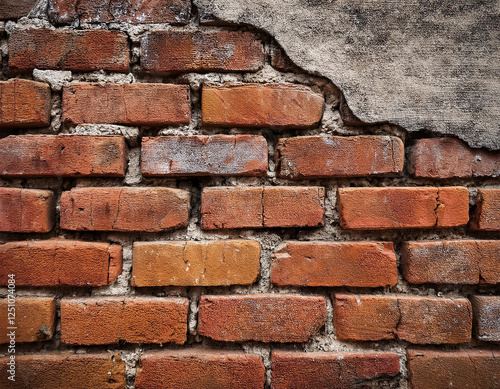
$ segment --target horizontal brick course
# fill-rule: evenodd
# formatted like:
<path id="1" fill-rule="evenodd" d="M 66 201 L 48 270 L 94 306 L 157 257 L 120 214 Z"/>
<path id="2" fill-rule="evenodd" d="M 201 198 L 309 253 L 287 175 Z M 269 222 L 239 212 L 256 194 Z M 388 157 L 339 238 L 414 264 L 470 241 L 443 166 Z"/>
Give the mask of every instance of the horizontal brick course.
<path id="1" fill-rule="evenodd" d="M 479 189 L 476 204 L 476 209 L 475 214 L 471 222 L 471 227 L 476 230 L 489 231 L 500 231 L 500 189 Z"/>
<path id="2" fill-rule="evenodd" d="M 470 297 L 474 314 L 474 332 L 477 339 L 483 341 L 500 342 L 500 296 L 494 296 L 488 295 L 486 296 L 474 295 Z"/>
<path id="3" fill-rule="evenodd" d="M 0 4 L 0 20 L 5 19 L 16 19 L 28 15 L 31 10 L 36 4 L 38 0 L 3 0 Z"/>

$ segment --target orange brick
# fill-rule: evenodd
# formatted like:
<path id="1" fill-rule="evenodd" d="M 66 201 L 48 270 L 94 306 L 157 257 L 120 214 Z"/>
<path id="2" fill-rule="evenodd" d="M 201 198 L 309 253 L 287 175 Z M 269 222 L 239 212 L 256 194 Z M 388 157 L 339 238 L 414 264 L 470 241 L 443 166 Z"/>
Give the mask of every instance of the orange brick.
<path id="1" fill-rule="evenodd" d="M 474 295 L 470 297 L 473 308 L 474 316 L 474 332 L 477 339 L 483 341 L 500 342 L 500 296 L 494 296 L 488 295 L 486 296 Z"/>
<path id="2" fill-rule="evenodd" d="M 471 227 L 476 230 L 489 231 L 500 231 L 500 189 L 480 189 L 477 195 L 475 216 L 471 222 Z"/>

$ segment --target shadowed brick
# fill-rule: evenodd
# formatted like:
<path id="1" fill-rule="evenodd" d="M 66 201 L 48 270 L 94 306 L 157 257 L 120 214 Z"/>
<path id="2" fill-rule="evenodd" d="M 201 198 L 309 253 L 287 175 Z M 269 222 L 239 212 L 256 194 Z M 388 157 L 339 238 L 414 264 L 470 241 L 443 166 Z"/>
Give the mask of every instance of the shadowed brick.
<path id="1" fill-rule="evenodd" d="M 476 204 L 476 211 L 471 223 L 472 229 L 486 231 L 500 231 L 500 189 L 479 189 Z"/>
<path id="2" fill-rule="evenodd" d="M 472 304 L 474 315 L 474 330 L 476 338 L 482 341 L 487 341 L 500 342 L 500 296 L 492 296 L 490 295 L 486 296 L 474 295 L 470 297 Z"/>

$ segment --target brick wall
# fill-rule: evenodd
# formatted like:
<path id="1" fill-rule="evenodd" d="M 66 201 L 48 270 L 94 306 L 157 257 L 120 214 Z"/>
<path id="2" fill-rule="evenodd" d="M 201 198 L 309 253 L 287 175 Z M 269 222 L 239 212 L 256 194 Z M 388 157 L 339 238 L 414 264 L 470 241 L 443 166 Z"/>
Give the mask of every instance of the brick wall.
<path id="1" fill-rule="evenodd" d="M 404 129 L 386 123 L 360 123 L 348 109 L 340 91 L 326 79 L 301 72 L 270 37 L 247 26 L 228 25 L 200 14 L 187 0 L 132 1 L 118 6 L 110 0 L 49 0 L 48 8 L 38 7 L 26 18 L 35 2 L 6 0 L 0 5 L 1 63 L 0 95 L 0 294 L 6 298 L 10 273 L 16 276 L 16 382 L 7 381 L 7 298 L 0 299 L 0 386 L 19 388 L 483 388 L 500 388 L 500 152 L 472 149 L 456 138 L 409 137 Z"/>

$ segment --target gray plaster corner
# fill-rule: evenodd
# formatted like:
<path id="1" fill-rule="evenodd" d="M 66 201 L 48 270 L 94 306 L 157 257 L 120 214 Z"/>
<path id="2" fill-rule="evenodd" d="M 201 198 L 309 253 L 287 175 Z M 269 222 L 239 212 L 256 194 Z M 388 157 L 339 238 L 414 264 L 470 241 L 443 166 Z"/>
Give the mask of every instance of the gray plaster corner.
<path id="1" fill-rule="evenodd" d="M 454 135 L 464 140 L 473 147 L 500 149 L 500 29 L 500 0 L 442 0 L 438 1 L 412 0 L 397 3 L 393 0 L 231 0 L 193 0 L 202 15 L 210 15 L 228 22 L 253 25 L 270 33 L 284 49 L 293 62 L 308 72 L 326 77 L 341 89 L 351 110 L 363 122 L 390 122 L 401 126 L 410 132 L 425 130 L 435 134 Z"/>

